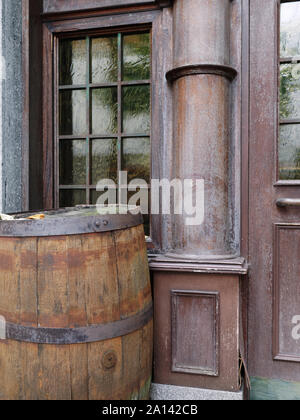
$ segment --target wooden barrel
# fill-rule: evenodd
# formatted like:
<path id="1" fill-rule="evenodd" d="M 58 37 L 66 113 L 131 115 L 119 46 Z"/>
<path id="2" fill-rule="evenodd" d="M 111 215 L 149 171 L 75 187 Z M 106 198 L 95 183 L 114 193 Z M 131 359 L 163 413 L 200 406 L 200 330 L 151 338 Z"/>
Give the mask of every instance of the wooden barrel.
<path id="1" fill-rule="evenodd" d="M 153 316 L 150 282 L 144 232 L 141 215 L 117 215 L 99 216 L 94 208 L 78 208 L 47 212 L 44 220 L 0 221 L 0 316 L 5 322 L 5 339 L 0 339 L 0 400 L 107 400 L 148 399 L 152 368 Z"/>

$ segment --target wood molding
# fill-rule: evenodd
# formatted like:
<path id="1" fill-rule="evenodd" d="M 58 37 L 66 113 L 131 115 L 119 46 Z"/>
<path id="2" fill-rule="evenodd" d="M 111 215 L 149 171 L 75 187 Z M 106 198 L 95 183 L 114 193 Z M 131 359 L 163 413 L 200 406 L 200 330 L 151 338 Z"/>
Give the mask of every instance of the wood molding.
<path id="1" fill-rule="evenodd" d="M 172 372 L 184 373 L 210 376 L 219 377 L 219 335 L 220 325 L 219 302 L 220 297 L 218 292 L 213 292 L 182 290 L 171 290 L 172 308 Z M 195 326 L 195 322 L 200 324 Z"/>
<path id="2" fill-rule="evenodd" d="M 192 261 L 181 259 L 173 259 L 162 256 L 149 255 L 149 264 L 151 272 L 152 271 L 185 272 L 194 273 L 227 274 L 247 275 L 248 271 L 248 265 L 244 258 L 239 258 L 224 260 L 218 260 L 196 261 Z"/>
<path id="3" fill-rule="evenodd" d="M 124 13 L 131 13 L 144 11 L 161 9 L 167 7 L 171 7 L 173 3 L 173 0 L 141 0 L 137 1 L 129 0 L 106 0 L 98 4 L 96 0 L 92 0 L 88 2 L 86 0 L 82 1 L 77 1 L 76 4 L 63 0 L 58 4 L 52 1 L 55 4 L 50 5 L 48 1 L 44 0 L 43 19 L 46 20 L 55 20 L 77 18 Z"/>
<path id="4" fill-rule="evenodd" d="M 221 65 L 215 64 L 198 64 L 196 65 L 189 65 L 175 68 L 169 71 L 166 75 L 166 77 L 169 82 L 173 82 L 178 79 L 183 77 L 195 75 L 199 75 L 203 74 L 205 75 L 210 74 L 228 78 L 231 82 L 234 80 L 238 73 L 236 69 L 230 66 Z"/>

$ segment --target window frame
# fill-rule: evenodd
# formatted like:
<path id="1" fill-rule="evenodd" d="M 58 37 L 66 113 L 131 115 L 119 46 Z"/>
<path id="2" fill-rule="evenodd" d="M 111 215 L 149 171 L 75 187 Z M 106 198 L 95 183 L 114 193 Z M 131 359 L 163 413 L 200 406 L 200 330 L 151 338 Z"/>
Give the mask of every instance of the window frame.
<path id="1" fill-rule="evenodd" d="M 168 144 L 171 140 L 172 132 L 172 105 L 171 92 L 164 75 L 172 66 L 171 40 L 163 35 L 164 31 L 171 32 L 172 28 L 168 27 L 171 20 L 168 16 L 166 20 L 168 24 L 164 29 L 162 25 L 164 8 L 148 11 L 138 11 L 134 13 L 110 14 L 103 16 L 86 16 L 53 20 L 53 17 L 45 18 L 42 25 L 43 39 L 43 156 L 43 207 L 49 209 L 56 208 L 55 195 L 56 185 L 54 180 L 59 178 L 55 172 L 57 153 L 55 146 L 55 140 L 54 121 L 58 111 L 55 95 L 55 84 L 58 80 L 58 44 L 61 37 L 71 37 L 86 34 L 102 34 L 128 31 L 133 32 L 141 30 L 151 30 L 153 47 L 151 60 L 152 64 L 151 95 L 151 120 L 157 122 L 151 125 L 151 172 L 153 178 L 161 179 L 165 171 L 162 167 L 164 149 L 166 145 L 161 142 L 169 136 Z M 158 251 L 164 248 L 162 241 L 163 217 L 159 215 L 151 215 L 151 237 L 147 240 L 148 248 L 154 251 Z M 168 54 L 164 53 L 165 49 L 170 50 Z M 167 124 L 163 123 L 167 115 Z"/>
<path id="2" fill-rule="evenodd" d="M 150 59 L 152 55 L 152 34 L 151 25 L 142 25 L 138 27 L 127 27 L 121 31 L 94 31 L 90 33 L 89 31 L 72 36 L 65 34 L 57 36 L 56 48 L 54 52 L 55 56 L 55 62 L 59 63 L 54 75 L 54 88 L 55 92 L 54 97 L 55 104 L 54 127 L 54 207 L 58 208 L 60 201 L 59 195 L 62 190 L 86 190 L 86 204 L 90 204 L 92 192 L 96 190 L 96 185 L 91 183 L 91 148 L 93 140 L 103 140 L 106 138 L 117 140 L 118 148 L 118 160 L 117 177 L 122 169 L 121 165 L 122 159 L 122 147 L 123 141 L 127 138 L 142 138 L 146 137 L 150 139 L 150 148 L 151 146 L 151 123 L 149 133 L 137 134 L 132 134 L 124 133 L 121 126 L 122 122 L 122 88 L 128 86 L 150 86 L 150 124 L 152 120 L 151 110 L 152 62 L 150 69 L 150 78 L 146 80 L 122 81 L 120 62 L 122 59 L 122 40 L 118 42 L 118 64 L 119 68 L 118 81 L 114 82 L 100 83 L 93 83 L 89 76 L 89 82 L 86 81 L 84 85 L 71 85 L 65 86 L 60 84 L 59 79 L 60 58 L 59 45 L 60 41 L 64 39 L 89 39 L 88 43 L 89 47 L 89 55 L 91 52 L 91 44 L 93 38 L 104 36 L 114 35 L 118 38 L 128 34 L 149 33 L 150 37 Z M 89 132 L 88 135 L 63 135 L 59 133 L 59 110 L 60 92 L 68 90 L 83 90 L 87 93 L 89 91 L 89 104 L 87 108 L 88 115 L 87 116 Z M 104 88 L 110 88 L 115 87 L 118 93 L 118 128 L 116 134 L 106 135 L 99 133 L 95 134 L 91 132 L 91 114 L 92 110 L 91 101 L 92 93 L 93 89 Z M 65 141 L 79 140 L 88 142 L 89 148 L 89 152 L 86 158 L 86 179 L 84 185 L 69 185 L 60 184 L 60 144 Z M 152 162 L 151 148 L 150 150 L 150 158 Z M 119 189 L 120 191 L 120 179 L 118 179 Z M 87 69 L 90 72 L 90 63 Z M 151 166 L 150 168 L 150 180 L 151 178 Z"/>

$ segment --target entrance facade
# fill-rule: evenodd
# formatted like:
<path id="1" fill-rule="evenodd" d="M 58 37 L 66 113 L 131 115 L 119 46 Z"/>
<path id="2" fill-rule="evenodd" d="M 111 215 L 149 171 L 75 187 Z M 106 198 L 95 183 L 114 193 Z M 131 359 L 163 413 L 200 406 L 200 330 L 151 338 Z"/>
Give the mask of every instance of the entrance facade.
<path id="1" fill-rule="evenodd" d="M 102 178 L 111 178 L 120 187 L 120 172 L 126 170 L 131 178 L 143 177 L 149 186 L 152 179 L 172 181 L 199 180 L 204 181 L 204 222 L 190 227 L 185 214 L 150 214 L 145 221 L 146 236 L 153 287 L 155 315 L 153 399 L 180 398 L 186 394 L 191 398 L 266 399 L 300 399 L 300 1 L 252 0 L 12 0 L 22 25 L 22 38 L 14 37 L 14 48 L 23 52 L 15 69 L 22 69 L 22 87 L 24 95 L 14 96 L 23 115 L 22 126 L 5 114 L 15 105 L 8 94 L 18 81 L 13 70 L 9 40 L 5 36 L 13 33 L 13 9 L 3 2 L 4 23 L 10 28 L 2 31 L 6 79 L 3 85 L 3 115 L 15 128 L 14 142 L 6 123 L 2 128 L 3 188 L 2 206 L 4 212 L 95 203 L 98 197 L 95 184 Z M 17 199 L 10 191 L 19 190 Z"/>

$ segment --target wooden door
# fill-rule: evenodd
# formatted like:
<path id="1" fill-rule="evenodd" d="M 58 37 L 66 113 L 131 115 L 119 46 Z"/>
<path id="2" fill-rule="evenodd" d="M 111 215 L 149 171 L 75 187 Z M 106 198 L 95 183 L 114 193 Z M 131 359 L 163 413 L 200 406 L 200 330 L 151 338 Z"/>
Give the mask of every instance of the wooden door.
<path id="1" fill-rule="evenodd" d="M 249 369 L 252 380 L 252 399 L 300 399 L 300 204 L 300 1 L 250 0 L 250 99 L 249 170 L 249 255 L 250 268 L 249 289 Z"/>

